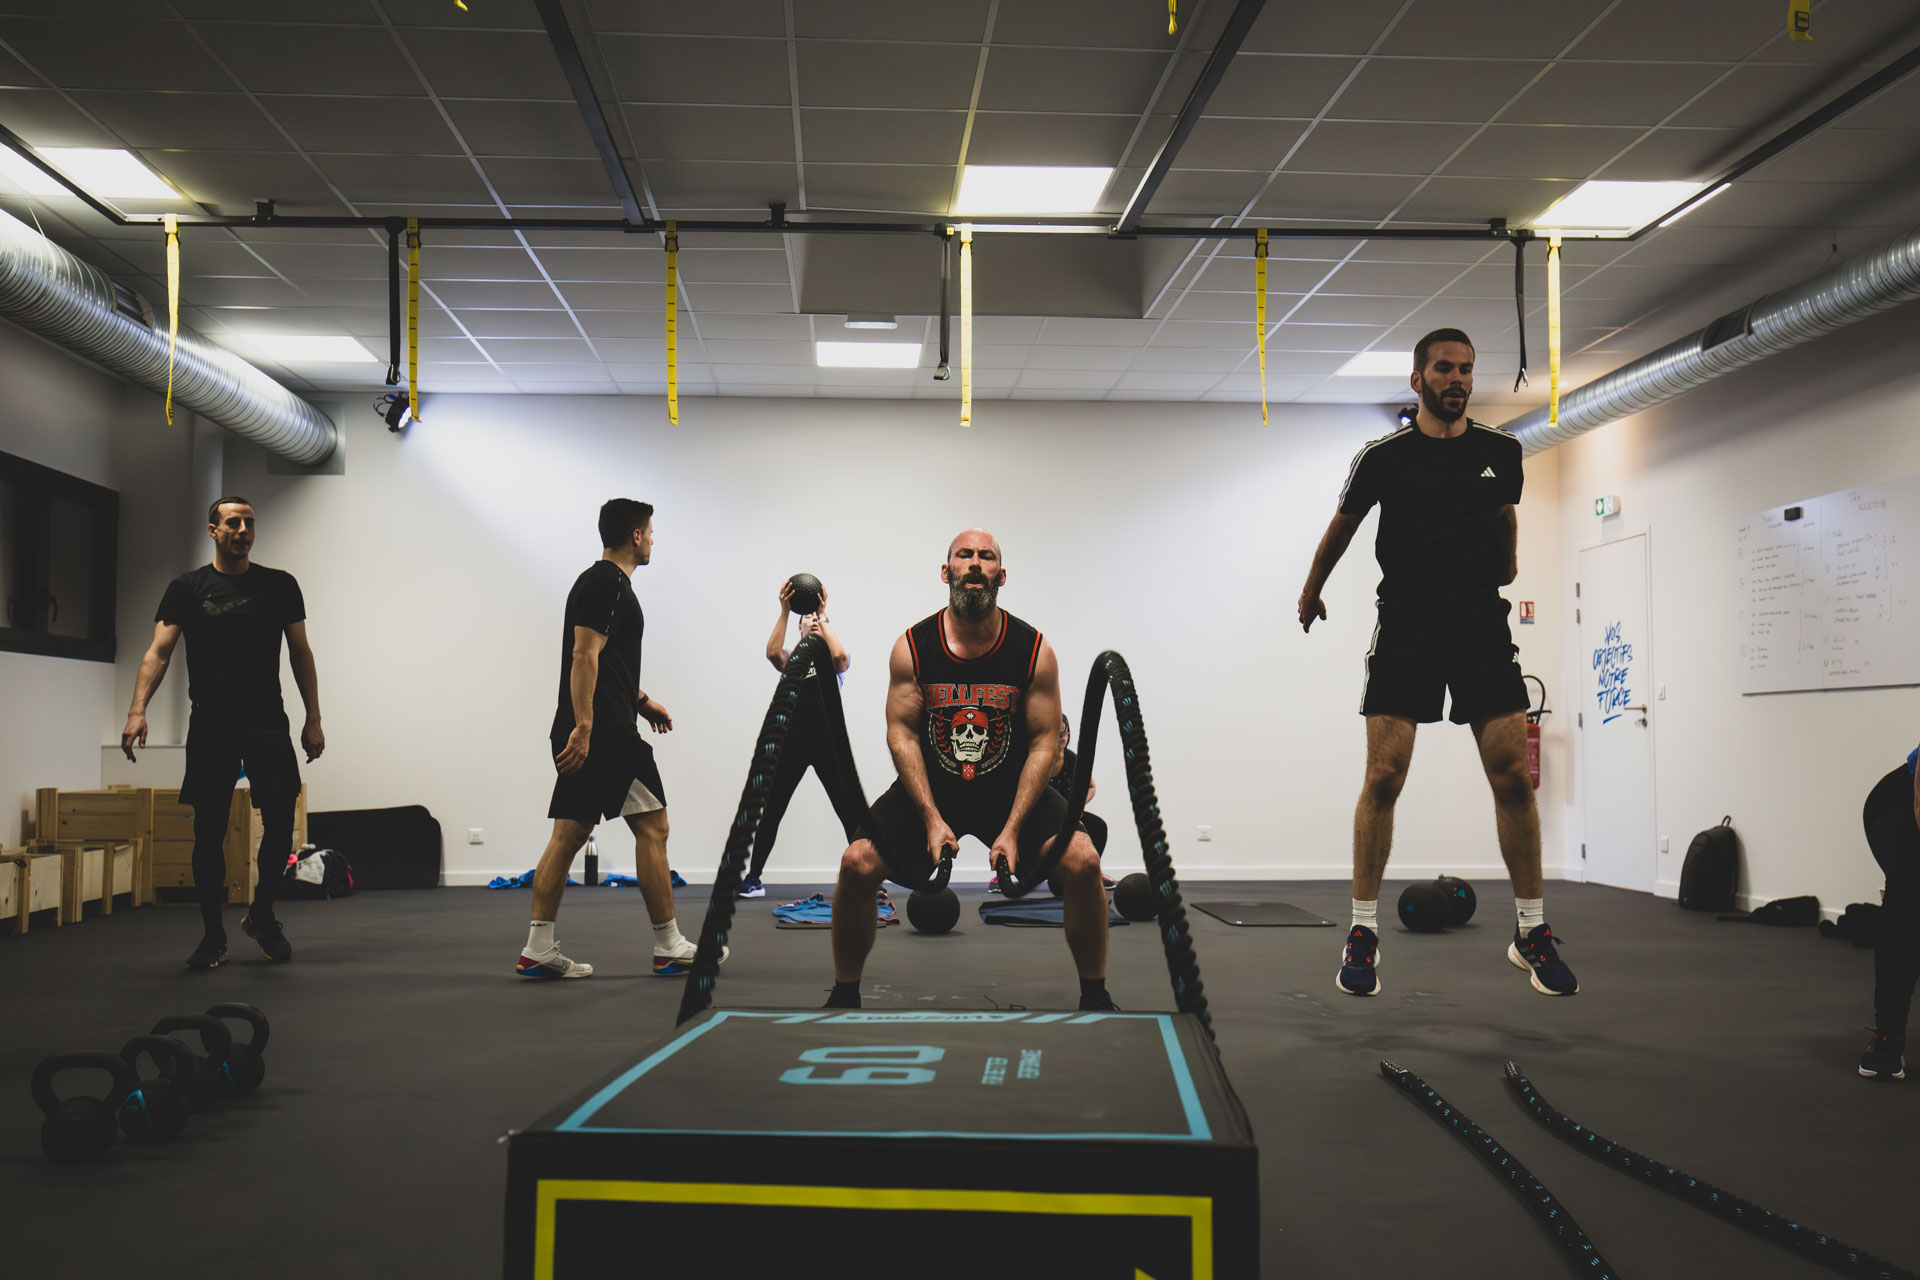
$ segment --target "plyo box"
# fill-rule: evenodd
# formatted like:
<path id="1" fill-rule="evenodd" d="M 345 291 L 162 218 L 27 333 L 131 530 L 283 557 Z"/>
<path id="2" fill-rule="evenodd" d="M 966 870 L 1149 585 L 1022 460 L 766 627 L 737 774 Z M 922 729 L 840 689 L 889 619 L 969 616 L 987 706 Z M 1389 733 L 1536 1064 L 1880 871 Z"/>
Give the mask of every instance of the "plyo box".
<path id="1" fill-rule="evenodd" d="M 634 1241 L 645 1240 L 648 1266 L 712 1277 L 810 1273 L 852 1277 L 955 1277 L 1200 1280 L 1258 1275 L 1257 1147 L 1205 1030 L 1191 1015 L 1001 1011 L 707 1011 L 510 1137 L 504 1274 L 511 1280 L 564 1280 L 632 1274 Z"/>

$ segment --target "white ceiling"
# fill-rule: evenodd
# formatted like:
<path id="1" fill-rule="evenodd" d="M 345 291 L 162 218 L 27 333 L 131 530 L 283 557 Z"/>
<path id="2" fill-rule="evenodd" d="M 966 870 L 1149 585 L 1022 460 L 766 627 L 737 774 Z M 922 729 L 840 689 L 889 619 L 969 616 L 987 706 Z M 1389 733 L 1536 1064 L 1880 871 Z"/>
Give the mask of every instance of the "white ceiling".
<path id="1" fill-rule="evenodd" d="M 1313 5 L 1271 0 L 1148 211 L 1148 222 L 1283 227 L 1481 227 L 1492 217 L 1523 223 L 1586 177 L 1700 179 L 1920 42 L 1915 0 L 1830 0 L 1815 5 L 1813 44 L 1789 42 L 1778 0 L 1353 0 Z M 1160 144 L 1230 11 L 1230 0 L 1182 0 L 1182 32 L 1169 38 L 1160 0 L 583 0 L 569 12 L 637 190 L 656 217 L 765 218 L 768 201 L 786 201 L 790 216 L 946 215 L 962 162 L 1118 166 L 1102 208 L 1117 213 Z M 252 0 L 0 0 L 0 122 L 37 145 L 130 147 L 207 211 L 241 215 L 267 197 L 289 214 L 619 217 L 618 206 L 530 0 L 328 0 L 267 6 Z M 1573 385 L 1689 331 L 1717 314 L 1920 224 L 1920 75 L 1902 82 L 1675 225 L 1633 244 L 1571 244 L 1565 254 L 1566 379 Z M 655 236 L 486 231 L 432 233 L 423 252 L 422 387 L 446 392 L 663 393 L 664 257 Z M 1529 249 L 1527 334 L 1534 385 L 1510 393 L 1518 352 L 1511 248 L 1502 243 L 1327 240 L 1275 241 L 1269 273 L 1269 397 L 1275 401 L 1395 401 L 1395 381 L 1330 377 L 1357 350 L 1400 349 L 1441 323 L 1466 327 L 1480 344 L 1479 404 L 1537 405 L 1544 395 L 1544 248 Z M 979 397 L 1243 401 L 1258 397 L 1250 243 L 1200 239 L 1141 320 L 987 317 L 976 326 Z M 903 316 L 893 339 L 925 337 L 927 369 L 900 372 L 815 369 L 811 339 L 846 337 L 837 317 L 798 315 L 793 246 L 783 236 L 687 234 L 680 260 L 682 394 L 957 398 L 957 384 L 931 381 L 937 319 Z M 386 252 L 376 232 L 275 230 L 193 231 L 184 236 L 184 320 L 241 351 L 249 330 L 360 335 L 380 365 L 263 367 L 301 390 L 377 387 L 386 357 Z M 2 196 L 0 206 L 161 303 L 165 256 L 157 230 L 117 228 L 72 199 Z"/>

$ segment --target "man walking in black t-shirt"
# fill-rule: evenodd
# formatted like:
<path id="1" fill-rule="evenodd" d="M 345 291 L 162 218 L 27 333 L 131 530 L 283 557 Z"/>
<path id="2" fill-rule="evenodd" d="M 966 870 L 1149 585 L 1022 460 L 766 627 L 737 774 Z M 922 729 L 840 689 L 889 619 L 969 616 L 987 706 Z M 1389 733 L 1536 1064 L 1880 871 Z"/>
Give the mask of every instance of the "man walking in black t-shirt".
<path id="1" fill-rule="evenodd" d="M 1005 856 L 1010 867 L 1045 854 L 1058 835 L 1068 802 L 1047 784 L 1057 760 L 1061 711 L 1056 656 L 1035 628 L 997 607 L 997 593 L 1007 577 L 999 545 L 990 533 L 972 528 L 953 539 L 940 575 L 949 588 L 949 606 L 911 627 L 892 648 L 887 706 L 888 743 L 899 777 L 870 809 L 840 866 L 831 919 L 835 983 L 827 1008 L 859 1008 L 859 980 L 876 934 L 876 894 L 884 878 L 925 877 L 941 852 L 969 833 L 989 845 L 989 866 Z M 1064 888 L 1066 938 L 1080 979 L 1081 1009 L 1113 1009 L 1104 982 L 1109 907 L 1099 878 L 1098 854 L 1084 830 L 1076 830 L 1054 873 Z"/>
<path id="2" fill-rule="evenodd" d="M 175 645 L 186 635 L 191 714 L 180 800 L 194 810 L 193 874 L 203 921 L 203 939 L 186 961 L 188 969 L 209 970 L 227 961 L 227 941 L 220 910 L 225 900 L 224 842 L 233 792 L 243 768 L 263 824 L 253 901 L 242 926 L 270 962 L 285 963 L 293 954 L 272 907 L 292 849 L 294 811 L 301 783 L 280 685 L 280 640 L 284 632 L 293 671 L 307 714 L 299 739 L 309 764 L 324 751 L 315 661 L 305 633 L 303 596 L 293 575 L 252 563 L 250 555 L 256 532 L 256 513 L 246 499 L 229 495 L 210 505 L 207 528 L 214 545 L 214 561 L 171 581 L 157 611 L 154 637 L 140 667 L 121 745 L 130 761 L 147 739 L 146 708 L 167 671 Z"/>
<path id="3" fill-rule="evenodd" d="M 552 834 L 536 868 L 529 935 L 515 972 L 532 978 L 584 978 L 593 968 L 561 954 L 554 937 L 555 922 L 571 862 L 603 817 L 623 816 L 636 837 L 636 878 L 653 926 L 653 973 L 665 977 L 686 973 L 697 947 L 678 930 L 666 851 L 668 824 L 664 788 L 650 747 L 637 731 L 636 713 L 662 735 L 674 727 L 670 713 L 639 689 L 644 616 L 629 580 L 636 567 L 650 563 L 653 542 L 652 505 L 629 499 L 611 499 L 601 507 L 598 520 L 603 556 L 577 578 L 567 599 L 562 639 L 557 711 L 551 726 L 551 746 L 558 773 L 548 815 L 554 822 Z"/>
<path id="4" fill-rule="evenodd" d="M 1421 398 L 1414 423 L 1369 444 L 1356 455 L 1336 511 L 1317 550 L 1297 607 L 1303 631 L 1327 614 L 1319 593 L 1372 505 L 1382 507 L 1375 552 L 1383 573 L 1361 712 L 1366 717 L 1367 771 L 1354 822 L 1353 917 L 1336 986 L 1350 995 L 1378 994 L 1377 898 L 1391 848 L 1394 806 L 1406 780 L 1417 724 L 1439 721 L 1447 691 L 1452 693 L 1451 722 L 1471 725 L 1495 802 L 1497 838 L 1515 893 L 1517 927 L 1506 955 L 1544 995 L 1572 995 L 1579 987 L 1545 921 L 1539 819 L 1525 763 L 1525 714 L 1529 701 L 1506 620 L 1510 605 L 1498 593 L 1517 576 L 1517 516 L 1522 486 L 1521 448 L 1516 437 L 1464 416 L 1473 385 L 1474 347 L 1465 332 L 1447 327 L 1429 333 L 1415 346 L 1410 384 Z"/>

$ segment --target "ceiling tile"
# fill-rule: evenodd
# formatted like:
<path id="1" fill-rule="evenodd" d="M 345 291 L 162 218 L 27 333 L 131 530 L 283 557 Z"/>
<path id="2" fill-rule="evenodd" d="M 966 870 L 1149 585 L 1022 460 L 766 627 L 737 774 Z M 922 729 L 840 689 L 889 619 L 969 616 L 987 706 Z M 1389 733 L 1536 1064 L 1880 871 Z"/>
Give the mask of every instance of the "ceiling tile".
<path id="1" fill-rule="evenodd" d="M 1570 181 L 1512 178 L 1473 178 L 1445 177 L 1430 179 L 1394 217 L 1401 222 L 1485 223 L 1492 219 L 1505 217 L 1512 225 L 1524 225 L 1577 184 Z"/>
<path id="2" fill-rule="evenodd" d="M 1308 323 L 1357 324 L 1390 326 L 1399 323 L 1426 301 L 1426 297 L 1332 295 L 1323 293 L 1306 299 L 1289 318 L 1290 322 Z"/>
<path id="3" fill-rule="evenodd" d="M 1180 32 L 1169 35 L 1166 13 L 1154 5 L 1115 5 L 1109 0 L 1049 0 L 1044 4 L 1001 5 L 993 28 L 996 58 L 1002 45 L 1091 46 L 1169 54 L 1183 43 L 1190 49 L 1206 50 L 1216 41 L 1227 12 L 1223 6 L 1210 13 L 1204 5 L 1184 4 L 1179 13 Z"/>
<path id="4" fill-rule="evenodd" d="M 978 58 L 977 50 L 963 46 L 808 41 L 800 43 L 797 50 L 800 96 L 804 106 L 839 106 L 914 109 L 966 108 L 970 101 Z M 786 84 L 783 57 L 781 85 Z"/>
<path id="5" fill-rule="evenodd" d="M 662 209 L 716 210 L 723 209 L 764 211 L 770 202 L 783 201 L 798 207 L 798 179 L 793 164 L 745 163 L 730 164 L 677 160 L 649 162 L 644 168 L 648 182 Z"/>
<path id="6" fill-rule="evenodd" d="M 1474 134 L 1474 126 L 1461 124 L 1386 123 L 1331 120 L 1316 125 L 1287 165 L 1288 171 L 1331 173 L 1400 174 L 1424 176 L 1440 168 L 1454 152 Z"/>
<path id="7" fill-rule="evenodd" d="M 527 98 L 567 101 L 572 95 L 545 32 L 443 29 L 429 31 L 405 30 L 398 34 L 432 88 L 440 97 L 506 99 Z M 394 83 L 418 84 L 409 71 L 405 80 Z"/>
<path id="8" fill-rule="evenodd" d="M 240 94 L 109 92 L 80 92 L 73 97 L 117 135 L 120 144 L 137 148 L 288 150 L 290 145 L 283 134 Z"/>
<path id="9" fill-rule="evenodd" d="M 663 251 L 651 247 L 628 246 L 602 235 L 600 248 L 538 248 L 536 252 L 542 265 L 555 281 L 626 282 L 665 284 L 665 259 Z"/>
<path id="10" fill-rule="evenodd" d="M 802 111 L 802 150 L 808 162 L 899 163 L 949 163 L 957 157 L 966 125 L 965 112 L 944 112 L 809 108 Z"/>
<path id="11" fill-rule="evenodd" d="M 749 315 L 703 312 L 700 317 L 701 332 L 708 340 L 774 340 L 807 341 L 812 339 L 811 317 L 799 315 Z"/>
<path id="12" fill-rule="evenodd" d="M 456 155 L 462 150 L 433 104 L 423 99 L 381 98 L 301 97 L 261 95 L 260 103 L 301 148 L 310 152 L 371 153 L 407 155 Z"/>
<path id="13" fill-rule="evenodd" d="M 635 154 L 644 161 L 656 158 L 719 161 L 791 161 L 794 157 L 794 135 L 791 111 L 786 108 L 628 105 L 624 114 Z"/>
<path id="14" fill-rule="evenodd" d="M 1387 330 L 1385 325 L 1349 325 L 1315 324 L 1287 322 L 1268 340 L 1286 350 L 1348 352 L 1365 349 Z"/>
<path id="15" fill-rule="evenodd" d="M 546 205 L 555 206 L 601 204 L 613 205 L 618 202 L 605 169 L 599 161 L 574 158 L 518 158 L 492 157 L 480 162 L 487 177 L 502 201 L 510 205 Z"/>
<path id="16" fill-rule="evenodd" d="M 283 23 L 202 22 L 192 28 L 245 87 L 257 93 L 407 96 L 423 93 L 417 78 L 391 36 L 357 27 Z"/>
<path id="17" fill-rule="evenodd" d="M 728 340 L 715 339 L 709 336 L 704 342 L 710 360 L 718 365 L 815 366 L 815 349 L 810 341 Z M 794 380 L 790 370 L 782 374 L 783 380 Z"/>
<path id="18" fill-rule="evenodd" d="M 509 280 L 536 281 L 541 279 L 539 269 L 527 252 L 520 248 L 496 248 L 450 247 L 439 243 L 439 234 L 429 231 L 424 238 L 421 261 L 423 279 L 435 281 L 470 280 Z M 384 249 L 379 252 L 384 260 Z"/>
<path id="19" fill-rule="evenodd" d="M 392 203 L 490 203 L 490 194 L 468 158 L 451 156 L 423 156 L 400 159 L 394 157 L 353 155 L 318 155 L 312 158 L 350 201 Z"/>
<path id="20" fill-rule="evenodd" d="M 1270 171 L 1278 166 L 1307 127 L 1302 120 L 1269 120 L 1204 116 L 1197 121 L 1178 154 L 1178 164 L 1188 168 L 1261 169 Z M 1170 124 L 1160 124 L 1143 134 L 1135 156 L 1143 163 L 1149 162 L 1168 135 Z"/>
<path id="21" fill-rule="evenodd" d="M 966 158 L 971 163 L 997 165 L 1117 165 L 1137 123 L 1132 116 L 980 112 L 975 118 Z M 952 154 L 958 157 L 957 141 Z"/>
<path id="22" fill-rule="evenodd" d="M 664 334 L 664 320 L 661 311 L 649 309 L 644 311 L 622 311 L 606 310 L 577 312 L 576 316 L 581 327 L 597 341 L 603 338 L 628 339 L 642 339 Z"/>
<path id="23" fill-rule="evenodd" d="M 1583 180 L 1639 141 L 1642 131 L 1636 128 L 1526 125 L 1489 125 L 1447 167 L 1446 172 L 1452 176 L 1483 177 L 1563 178 Z"/>
<path id="24" fill-rule="evenodd" d="M 1412 193 L 1420 179 L 1409 177 L 1301 174 L 1286 172 L 1277 175 L 1252 209 L 1257 216 L 1311 222 L 1348 221 L 1376 222 L 1385 219 Z"/>
<path id="25" fill-rule="evenodd" d="M 1214 373 L 1146 372 L 1125 373 L 1115 387 L 1119 392 L 1136 391 L 1199 392 L 1207 390 L 1218 382 L 1220 375 Z"/>
<path id="26" fill-rule="evenodd" d="M 1506 124 L 1651 125 L 1659 123 L 1723 74 L 1724 68 L 1705 64 L 1604 62 L 1561 62 L 1550 67 L 1543 78 L 1532 86 L 1500 118 Z"/>
<path id="27" fill-rule="evenodd" d="M 1643 60 L 1647 55 L 1649 33 L 1658 32 L 1661 59 L 1739 62 L 1777 36 L 1784 37 L 1784 19 L 1777 7 L 1753 4 L 1743 0 L 1690 0 L 1683 21 L 1678 21 L 1670 0 L 1624 0 L 1573 51 L 1572 56 L 1587 59 Z"/>
<path id="28" fill-rule="evenodd" d="M 1234 371 L 1255 351 L 1255 337 L 1249 326 L 1243 350 L 1230 350 L 1187 348 L 1149 348 L 1140 352 L 1129 367 L 1136 372 L 1173 372 L 1222 374 Z"/>
<path id="29" fill-rule="evenodd" d="M 179 21 L 116 20 L 104 22 L 86 18 L 0 17 L 0 35 L 26 63 L 57 86 L 68 89 L 116 89 L 182 91 L 228 91 L 235 88 L 231 79 Z"/>
<path id="30" fill-rule="evenodd" d="M 769 248 L 754 250 L 728 249 L 682 249 L 677 260 L 681 278 L 691 284 L 710 283 L 774 284 L 785 286 L 789 280 L 787 256 L 775 237 L 768 237 Z"/>
<path id="31" fill-rule="evenodd" d="M 597 154 L 576 105 L 570 103 L 453 100 L 442 103 L 468 147 L 478 156 L 529 156 L 575 158 L 594 158 Z"/>
<path id="32" fill-rule="evenodd" d="M 1899 130 L 1829 127 L 1770 161 L 1754 175 L 1768 182 L 1903 181 L 1920 172 L 1920 120 L 1915 120 L 1915 127 Z"/>
<path id="33" fill-rule="evenodd" d="M 794 32 L 802 39 L 909 40 L 927 42 L 961 42 L 977 44 L 985 37 L 989 0 L 947 0 L 937 5 L 903 5 L 894 0 L 793 0 Z M 995 41 L 1018 40 L 1007 29 L 1013 10 L 1002 8 L 994 33 Z"/>
<path id="34" fill-rule="evenodd" d="M 1318 115 L 1359 63 L 1352 59 L 1257 55 L 1244 52 L 1234 58 L 1209 101 L 1208 115 L 1228 116 L 1312 118 Z M 1424 113 L 1407 118 L 1420 119 Z"/>
<path id="35" fill-rule="evenodd" d="M 1488 32 L 1498 31 L 1499 52 L 1516 58 L 1550 58 L 1558 54 L 1598 16 L 1609 7 L 1609 0 L 1563 0 L 1546 7 L 1533 0 L 1474 0 L 1470 21 L 1457 4 L 1417 3 L 1380 44 L 1380 53 L 1430 57 L 1452 56 L 1469 57 L 1489 52 Z"/>
<path id="36" fill-rule="evenodd" d="M 1176 169 L 1168 173 L 1152 196 L 1148 209 L 1151 214 L 1161 217 L 1173 215 L 1203 215 L 1227 212 L 1237 215 L 1259 195 L 1268 178 L 1266 171 L 1189 170 Z"/>
<path id="37" fill-rule="evenodd" d="M 324 277 L 358 279 L 387 279 L 387 250 L 369 239 L 362 245 L 277 245 L 259 249 L 260 255 L 276 270 L 290 277 Z"/>
<path id="38" fill-rule="evenodd" d="M 1330 262 L 1311 259 L 1269 258 L 1267 284 L 1270 295 L 1304 293 L 1321 286 L 1335 265 Z M 1250 258 L 1228 258 L 1223 255 L 1204 268 L 1196 278 L 1195 288 L 1202 291 L 1229 292 L 1242 295 L 1250 314 L 1255 282 L 1254 260 Z M 1280 244 L 1273 247 L 1283 250 L 1285 246 Z M 1349 289 L 1342 292 L 1359 292 Z"/>
<path id="39" fill-rule="evenodd" d="M 1339 118 L 1413 121 L 1438 119 L 1479 124 L 1487 120 L 1545 66 L 1539 62 L 1460 59 L 1395 58 L 1374 60 L 1365 65 L 1328 113 Z"/>
<path id="40" fill-rule="evenodd" d="M 196 202 L 213 205 L 218 213 L 251 214 L 258 199 L 275 199 L 287 204 L 333 204 L 334 195 L 326 179 L 304 159 L 289 153 L 231 152 L 142 150 L 141 157 Z"/>
<path id="41" fill-rule="evenodd" d="M 1128 369 L 1139 349 L 1135 346 L 1093 346 L 1043 345 L 1034 347 L 1023 366 L 1028 370 L 1103 370 L 1118 371 Z"/>
<path id="42" fill-rule="evenodd" d="M 305 301 L 294 286 L 276 278 L 205 278 L 195 277 L 182 280 L 182 298 L 200 306 L 247 307 L 298 307 Z"/>
<path id="43" fill-rule="evenodd" d="M 1029 368 L 1021 372 L 1014 386 L 1020 391 L 1043 390 L 1105 391 L 1115 387 L 1124 372 L 1123 366 L 1108 370 L 1039 368 Z"/>
<path id="44" fill-rule="evenodd" d="M 1159 326 L 1150 344 L 1157 347 L 1196 347 L 1238 350 L 1245 346 L 1247 323 L 1199 323 L 1170 321 Z"/>
<path id="45" fill-rule="evenodd" d="M 687 292 L 696 310 L 714 310 L 732 312 L 791 313 L 793 309 L 792 290 L 786 285 L 721 284 L 688 285 Z"/>
<path id="46" fill-rule="evenodd" d="M 542 282 L 482 281 L 446 281 L 436 283 L 432 288 L 444 305 L 463 311 L 472 308 L 505 308 L 558 309 L 560 303 L 549 286 Z"/>
<path id="47" fill-rule="evenodd" d="M 708 39 L 661 37 L 605 36 L 599 41 L 614 87 L 622 102 L 736 105 L 790 105 L 787 50 L 784 40 Z"/>
<path id="48" fill-rule="evenodd" d="M 955 170 L 951 163 L 922 165 L 847 165 L 810 163 L 805 166 L 808 208 L 815 210 L 893 212 L 944 214 L 951 206 Z"/>
<path id="49" fill-rule="evenodd" d="M 523 339 L 508 337 L 493 337 L 482 342 L 489 356 L 517 380 L 529 377 L 551 380 L 608 376 L 597 361 L 589 344 L 578 339 Z"/>
<path id="50" fill-rule="evenodd" d="M 1175 320 L 1183 322 L 1228 322 L 1246 325 L 1250 334 L 1255 320 L 1254 293 L 1199 292 L 1195 291 L 1176 298 L 1170 313 Z M 1278 321 L 1305 295 L 1299 294 L 1269 294 L 1268 313 L 1270 323 Z"/>
<path id="51" fill-rule="evenodd" d="M 810 354 L 804 362 L 765 364 L 757 361 L 736 364 L 728 363 L 716 363 L 713 367 L 714 378 L 723 386 L 740 387 L 752 387 L 760 385 L 793 385 L 810 382 L 814 361 Z"/>
<path id="52" fill-rule="evenodd" d="M 1596 177 L 1614 180 L 1704 180 L 1738 157 L 1751 142 L 1737 130 L 1663 128 L 1652 131 L 1618 159 L 1596 173 Z"/>
<path id="53" fill-rule="evenodd" d="M 1154 93 L 1168 62 L 1168 54 L 1101 49 L 1025 48 L 995 46 L 980 88 L 980 107 L 1000 111 L 1140 113 L 1169 106 L 1154 102 Z"/>
<path id="54" fill-rule="evenodd" d="M 1263 10 L 1250 29 L 1243 47 L 1243 52 L 1313 54 L 1364 54 L 1373 46 L 1403 6 L 1404 0 L 1344 0 L 1337 4 L 1301 5 L 1277 5 Z"/>
<path id="55" fill-rule="evenodd" d="M 1150 338 L 1158 326 L 1154 322 L 1145 320 L 1051 318 L 1044 321 L 1039 335 L 1031 341 L 1041 345 L 1094 346 L 1114 346 L 1135 347 Z"/>
<path id="56" fill-rule="evenodd" d="M 785 21 L 783 0 L 731 0 L 721 5 L 688 5 L 679 0 L 585 0 L 584 6 L 590 18 L 592 29 L 601 33 L 678 34 L 785 36 Z"/>
<path id="57" fill-rule="evenodd" d="M 110 147 L 123 145 L 123 141 L 90 119 L 55 91 L 16 88 L 0 90 L 0 117 L 11 130 L 35 146 L 68 147 Z"/>

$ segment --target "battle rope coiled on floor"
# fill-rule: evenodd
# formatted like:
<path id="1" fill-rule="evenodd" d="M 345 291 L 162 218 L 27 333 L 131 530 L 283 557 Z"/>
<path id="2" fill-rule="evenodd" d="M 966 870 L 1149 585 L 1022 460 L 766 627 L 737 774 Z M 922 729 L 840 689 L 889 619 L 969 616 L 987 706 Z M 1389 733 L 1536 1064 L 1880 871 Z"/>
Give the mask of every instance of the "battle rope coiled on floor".
<path id="1" fill-rule="evenodd" d="M 826 706 L 828 731 L 847 786 L 864 799 L 857 774 L 832 657 L 824 639 L 816 634 L 804 637 L 791 652 L 766 712 L 737 810 L 729 829 L 693 965 L 689 973 L 676 1023 L 683 1023 L 710 1007 L 723 948 L 727 945 L 736 905 L 736 895 L 766 803 L 767 796 L 806 677 L 814 672 Z M 953 850 L 948 850 L 923 884 L 909 887 L 937 889 L 945 886 L 952 870 Z"/>
<path id="2" fill-rule="evenodd" d="M 1419 1076 L 1384 1059 L 1379 1064 L 1383 1076 L 1401 1088 L 1465 1143 L 1525 1200 L 1567 1252 L 1580 1275 L 1615 1280 L 1619 1274 L 1608 1264 L 1559 1200 L 1537 1178 L 1478 1125 L 1443 1098 Z"/>
<path id="3" fill-rule="evenodd" d="M 1786 1220 L 1720 1188 L 1604 1138 L 1551 1107 L 1515 1063 L 1506 1062 L 1503 1076 L 1522 1102 L 1550 1131 L 1608 1166 L 1669 1193 L 1690 1204 L 1785 1249 L 1796 1252 L 1841 1274 L 1887 1280 L 1914 1280 L 1914 1273 L 1803 1225 Z"/>
<path id="4" fill-rule="evenodd" d="M 1136 690 L 1129 667 L 1119 652 L 1108 650 L 1097 656 L 1090 673 L 1081 715 L 1081 742 L 1066 811 L 1058 834 L 1047 853 L 1013 872 L 1003 855 L 994 862 L 1002 893 L 1012 900 L 1022 897 L 1051 878 L 1082 816 L 1091 779 L 1105 694 L 1110 690 L 1122 743 L 1129 792 L 1157 916 L 1157 921 L 1177 1009 L 1195 1015 L 1211 1039 L 1213 1031 L 1192 938 L 1153 785 L 1151 763 Z"/>

